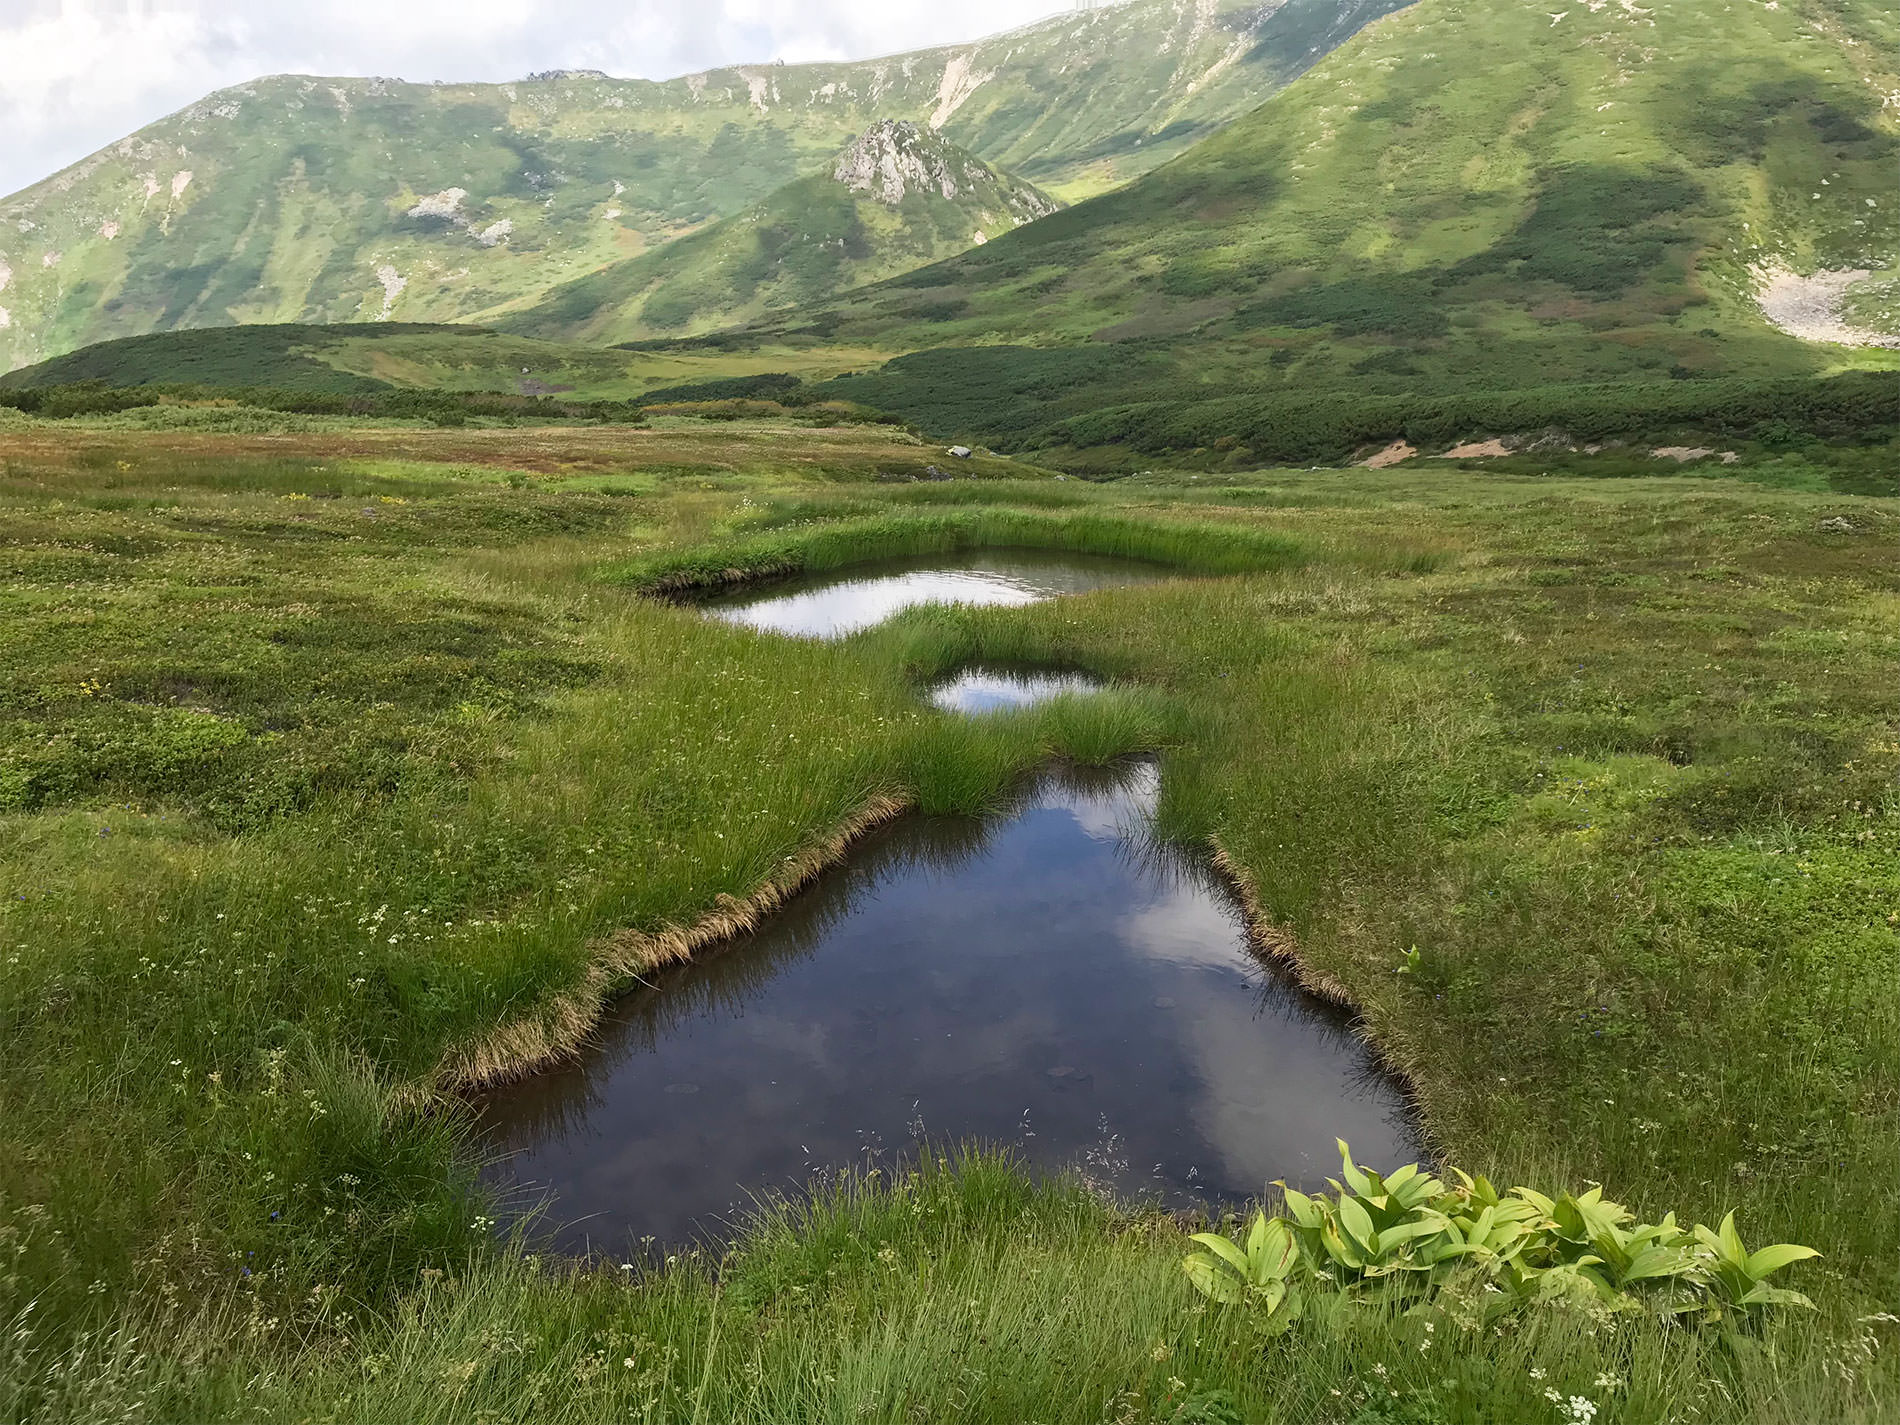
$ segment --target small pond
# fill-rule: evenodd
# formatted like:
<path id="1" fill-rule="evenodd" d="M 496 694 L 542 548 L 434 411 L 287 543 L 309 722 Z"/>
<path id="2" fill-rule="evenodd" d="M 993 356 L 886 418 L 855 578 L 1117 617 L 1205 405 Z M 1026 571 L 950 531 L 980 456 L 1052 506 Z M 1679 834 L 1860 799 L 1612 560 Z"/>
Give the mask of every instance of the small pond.
<path id="1" fill-rule="evenodd" d="M 1078 1167 L 1106 1188 L 1175 1205 L 1253 1196 L 1275 1177 L 1312 1187 L 1337 1167 L 1334 1137 L 1348 1138 L 1361 1160 L 1385 1166 L 1415 1157 L 1405 1102 L 1337 1012 L 1307 995 L 1252 952 L 1240 910 L 1224 884 L 1202 864 L 1148 838 L 1159 778 L 1150 763 L 1103 773 L 1052 772 L 994 819 L 908 817 L 875 834 L 762 928 L 688 964 L 667 969 L 615 1004 L 581 1060 L 493 1093 L 482 1108 L 503 1177 L 525 1201 L 548 1200 L 543 1231 L 557 1250 L 624 1252 L 633 1237 L 673 1243 L 716 1232 L 761 1193 L 788 1191 L 845 1166 L 892 1165 L 919 1139 L 1009 1144 L 1035 1167 Z"/>
<path id="2" fill-rule="evenodd" d="M 942 710 L 970 714 L 980 714 L 1030 706 L 1061 695 L 1100 692 L 1105 684 L 1081 673 L 972 667 L 931 688 L 928 701 Z"/>
<path id="3" fill-rule="evenodd" d="M 848 568 L 727 590 L 693 601 L 720 619 L 766 631 L 818 638 L 836 638 L 875 625 L 906 608 L 925 603 L 1020 606 L 1058 596 L 1165 579 L 1175 573 L 1166 566 L 1110 556 L 1022 549 L 1001 549 L 852 565 Z"/>

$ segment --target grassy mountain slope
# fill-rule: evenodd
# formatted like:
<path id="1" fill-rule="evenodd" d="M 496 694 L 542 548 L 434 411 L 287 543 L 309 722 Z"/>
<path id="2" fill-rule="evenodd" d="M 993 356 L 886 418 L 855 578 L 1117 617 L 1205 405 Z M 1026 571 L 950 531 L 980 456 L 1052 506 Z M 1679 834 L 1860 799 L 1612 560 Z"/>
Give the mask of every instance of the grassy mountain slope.
<path id="1" fill-rule="evenodd" d="M 1124 401 L 1344 390 L 1378 393 L 1695 377 L 1800 375 L 1896 358 L 1797 340 L 1771 327 L 1755 305 L 1759 269 L 1892 269 L 1900 257 L 1900 115 L 1892 18 L 1869 0 L 1788 0 L 1776 7 L 1728 0 L 1425 1 L 1368 29 L 1246 119 L 1147 177 L 973 251 L 767 328 L 923 353 L 845 385 L 864 399 L 929 416 L 934 403 L 972 399 L 1015 429 Z"/>
<path id="2" fill-rule="evenodd" d="M 563 286 L 533 308 L 500 323 L 509 330 L 553 339 L 613 342 L 655 335 L 700 332 L 736 324 L 767 312 L 817 300 L 950 256 L 1056 210 L 1059 204 L 1038 189 L 999 172 L 934 132 L 903 121 L 883 121 L 852 143 L 826 169 L 780 189 L 760 204 L 639 258 L 618 263 Z"/>
<path id="3" fill-rule="evenodd" d="M 420 85 L 382 79 L 268 78 L 214 94 L 0 203 L 0 370 L 98 341 L 162 329 L 259 322 L 471 319 L 524 303 L 559 284 L 746 208 L 816 167 L 867 126 L 885 117 L 909 118 L 1065 197 L 1095 191 L 1151 168 L 1238 115 L 1396 0 L 1135 0 L 1100 12 L 1067 15 L 984 41 L 861 63 L 739 67 L 657 83 L 570 72 L 499 85 Z"/>
<path id="4" fill-rule="evenodd" d="M 763 344 L 740 352 L 703 348 L 620 350 L 556 343 L 469 326 L 381 323 L 326 326 L 272 324 L 154 333 L 97 344 L 0 376 L 0 389 L 46 387 L 94 381 L 112 387 L 194 384 L 219 388 L 261 387 L 316 394 L 409 389 L 561 396 L 584 400 L 625 400 L 658 388 L 778 372 L 817 380 L 882 362 L 890 352 L 841 346 Z"/>

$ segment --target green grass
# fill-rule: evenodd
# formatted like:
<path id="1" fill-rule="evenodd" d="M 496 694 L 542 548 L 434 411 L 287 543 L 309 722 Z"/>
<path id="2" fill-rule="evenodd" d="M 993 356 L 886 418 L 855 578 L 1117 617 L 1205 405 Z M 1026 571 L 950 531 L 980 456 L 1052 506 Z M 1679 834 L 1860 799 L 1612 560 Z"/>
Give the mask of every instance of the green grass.
<path id="1" fill-rule="evenodd" d="M 1681 474 L 1654 478 L 1423 469 L 1140 476 L 1109 487 L 1030 480 L 880 485 L 881 432 L 800 465 L 801 432 L 362 432 L 347 455 L 311 436 L 248 454 L 247 438 L 32 428 L 0 434 L 4 618 L 0 1136 L 0 1400 L 9 1416 L 51 1419 L 1191 1420 L 1224 1391 L 1243 1420 L 1563 1421 L 1543 1391 L 1587 1397 L 1607 1421 L 1886 1419 L 1900 1396 L 1887 1311 L 1895 1297 L 1900 881 L 1893 501 Z M 1277 1342 L 1197 1300 L 1179 1272 L 1180 1226 L 981 1159 L 858 1183 L 749 1227 L 727 1259 L 570 1269 L 493 1241 L 460 1109 L 425 1092 L 441 1065 L 557 1014 L 612 931 L 692 922 L 879 797 L 980 810 L 1048 755 L 1098 761 L 1138 746 L 1162 749 L 1162 832 L 1226 850 L 1313 971 L 1348 987 L 1447 1161 L 1541 1187 L 1597 1181 L 1647 1215 L 1739 1212 L 1749 1239 L 1806 1241 L 1826 1255 L 1789 1275 L 1821 1308 L 1731 1347 L 1702 1332 L 1553 1312 L 1500 1336 L 1466 1336 L 1446 1321 L 1314 1318 Z M 1122 550 L 1207 573 L 1021 609 L 920 610 L 832 645 L 713 624 L 638 592 L 654 576 L 983 543 Z M 975 724 L 930 710 L 918 690 L 968 659 L 1084 669 L 1117 690 Z"/>
<path id="2" fill-rule="evenodd" d="M 605 565 L 601 577 L 649 592 L 670 592 L 794 574 L 822 572 L 871 560 L 943 555 L 987 547 L 1060 549 L 1173 564 L 1196 573 L 1223 573 L 1290 566 L 1305 561 L 1300 544 L 1283 538 L 1217 526 L 1157 523 L 1086 514 L 1063 516 L 981 509 L 954 513 L 826 523 L 815 528 L 782 530 L 624 565 Z"/>
<path id="3" fill-rule="evenodd" d="M 1069 1422 L 1341 1419 L 1354 1421 L 1567 1420 L 1546 1392 L 1599 1402 L 1607 1419 L 1739 1418 L 1711 1381 L 1740 1378 L 1758 1400 L 1800 1410 L 1816 1384 L 1752 1357 L 1738 1365 L 1692 1334 L 1669 1338 L 1559 1315 L 1478 1343 L 1443 1322 L 1395 1321 L 1366 1313 L 1267 1340 L 1239 1313 L 1206 1309 L 1180 1275 L 1178 1231 L 1163 1219 L 1118 1217 L 1072 1183 L 1033 1185 L 1003 1159 L 946 1155 L 901 1178 L 850 1179 L 812 1205 L 770 1208 L 734 1252 L 686 1256 L 658 1271 L 578 1273 L 517 1256 L 435 1280 L 408 1298 L 366 1355 L 306 1357 L 297 1372 L 259 1378 L 215 1360 L 183 1360 L 96 1342 L 91 1368 L 58 1402 L 71 1417 L 136 1404 L 158 1418 L 322 1418 L 398 1422 L 498 1419 L 770 1422 L 910 1418 Z M 1819 1398 L 1851 1410 L 1871 1403 L 1848 1390 Z M 1783 1350 L 1813 1347 L 1798 1330 L 1779 1338 Z M 1856 1344 L 1837 1359 L 1849 1371 L 1862 1364 Z"/>

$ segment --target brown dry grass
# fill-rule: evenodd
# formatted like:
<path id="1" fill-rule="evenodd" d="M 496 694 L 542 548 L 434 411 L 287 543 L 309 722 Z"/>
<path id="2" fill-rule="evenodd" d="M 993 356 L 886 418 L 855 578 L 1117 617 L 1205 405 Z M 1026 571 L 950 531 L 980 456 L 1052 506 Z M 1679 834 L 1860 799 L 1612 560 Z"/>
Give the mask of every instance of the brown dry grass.
<path id="1" fill-rule="evenodd" d="M 599 1020 L 604 1005 L 647 972 L 691 958 L 703 950 L 751 931 L 825 871 L 841 863 L 858 840 L 910 809 L 906 800 L 878 794 L 835 830 L 787 859 L 781 870 L 745 899 L 721 895 L 715 909 L 689 926 L 668 926 L 653 932 L 626 930 L 598 941 L 581 980 L 572 990 L 446 1054 L 433 1078 L 436 1090 L 464 1094 L 519 1079 L 574 1055 L 584 1046 Z"/>

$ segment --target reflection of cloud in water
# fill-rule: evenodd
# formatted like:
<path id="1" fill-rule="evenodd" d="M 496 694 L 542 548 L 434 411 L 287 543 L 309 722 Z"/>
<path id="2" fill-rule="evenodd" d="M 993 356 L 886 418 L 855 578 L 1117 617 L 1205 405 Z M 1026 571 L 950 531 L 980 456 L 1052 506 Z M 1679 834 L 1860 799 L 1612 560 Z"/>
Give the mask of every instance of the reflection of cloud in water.
<path id="1" fill-rule="evenodd" d="M 1374 1161 L 1406 1141 L 1394 1093 L 1338 1021 L 1256 960 L 1226 888 L 1203 866 L 1151 838 L 1146 819 L 1159 787 L 1152 763 L 1093 772 L 1072 769 L 1025 784 L 1010 808 L 987 820 L 908 818 L 876 834 L 756 932 L 692 963 L 664 971 L 616 1005 L 582 1061 L 492 1096 L 487 1117 L 497 1146 L 518 1148 L 517 1177 L 555 1190 L 554 1222 L 565 1245 L 647 1231 L 675 1241 L 750 1193 L 796 1186 L 817 1170 L 858 1161 L 867 1143 L 902 1144 L 919 1116 L 944 1137 L 1017 1143 L 1038 1166 L 1084 1163 L 1113 1187 L 1183 1198 L 1254 1193 L 1271 1176 L 1309 1177 L 1326 1168 L 1336 1132 Z"/>
<path id="2" fill-rule="evenodd" d="M 1185 971 L 1207 982 L 1207 992 L 1193 999 L 1194 1013 L 1175 1017 L 1184 1053 L 1193 1061 L 1202 1090 L 1183 1107 L 1200 1126 L 1200 1136 L 1221 1157 L 1220 1180 L 1259 1187 L 1275 1175 L 1313 1182 L 1332 1169 L 1331 1138 L 1342 1137 L 1372 1152 L 1393 1139 L 1390 1091 L 1371 1094 L 1345 1017 L 1318 1006 L 1277 967 L 1267 966 L 1252 954 L 1243 916 L 1210 871 L 1182 863 L 1154 900 L 1121 921 L 1128 944 L 1157 963 Z M 1324 1137 L 1306 1131 L 1317 1103 L 1329 1104 L 1330 1124 Z M 1288 1162 L 1283 1144 L 1301 1143 L 1300 1162 Z"/>
<path id="3" fill-rule="evenodd" d="M 1218 900 L 1185 877 L 1164 888 L 1154 900 L 1127 915 L 1121 923 L 1128 943 L 1156 961 L 1177 965 L 1242 970 L 1249 964 L 1244 955 L 1245 930 L 1238 909 Z"/>
<path id="4" fill-rule="evenodd" d="M 825 589 L 777 597 L 756 604 L 715 610 L 717 618 L 763 630 L 828 637 L 872 626 L 913 605 L 928 603 L 959 603 L 998 606 L 1022 606 L 1046 597 L 1032 588 L 998 577 L 948 571 L 920 571 L 878 579 L 847 581 Z"/>
<path id="5" fill-rule="evenodd" d="M 795 577 L 748 589 L 718 593 L 697 601 L 722 620 L 772 632 L 823 638 L 839 637 L 874 625 L 907 608 L 922 604 L 959 604 L 1015 607 L 1058 596 L 1156 580 L 1168 572 L 1159 566 L 1105 556 L 1053 551 L 997 550 L 862 564 L 822 574 Z"/>
<path id="6" fill-rule="evenodd" d="M 1014 670 L 971 667 L 929 691 L 929 701 L 940 709 L 972 715 L 1031 706 L 1068 693 L 1082 695 L 1101 691 L 1104 685 L 1086 675 L 1038 670 Z"/>
<path id="7" fill-rule="evenodd" d="M 1037 806 L 1067 811 L 1087 836 L 1096 841 L 1118 841 L 1139 835 L 1152 815 L 1159 793 L 1159 767 L 1153 761 L 1142 761 L 1115 768 L 1087 783 L 1076 779 L 1051 778 L 1039 788 L 1035 802 Z"/>

